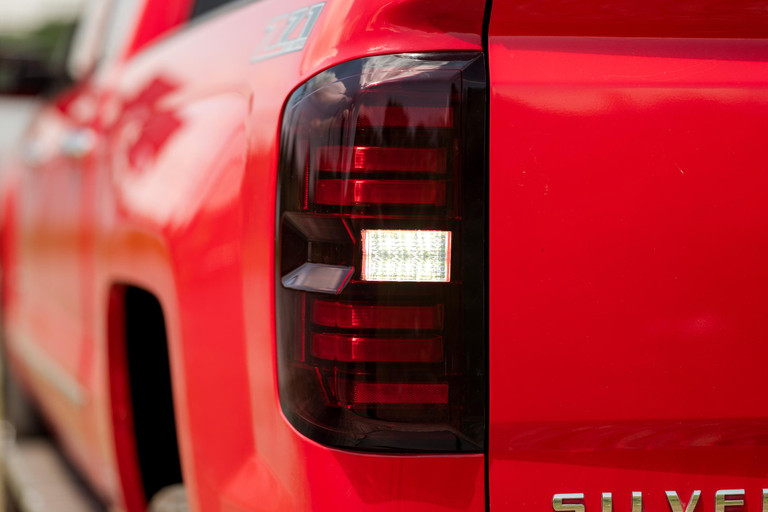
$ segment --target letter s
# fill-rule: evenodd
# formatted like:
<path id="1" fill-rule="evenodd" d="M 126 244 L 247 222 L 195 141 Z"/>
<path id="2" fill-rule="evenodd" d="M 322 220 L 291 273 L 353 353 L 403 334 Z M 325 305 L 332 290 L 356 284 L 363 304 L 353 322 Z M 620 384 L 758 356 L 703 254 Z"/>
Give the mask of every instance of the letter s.
<path id="1" fill-rule="evenodd" d="M 565 493 L 563 494 L 555 494 L 552 500 L 552 504 L 554 512 L 585 512 L 585 506 L 583 502 L 584 498 L 584 493 Z M 582 500 L 582 503 L 563 503 L 564 500 Z"/>

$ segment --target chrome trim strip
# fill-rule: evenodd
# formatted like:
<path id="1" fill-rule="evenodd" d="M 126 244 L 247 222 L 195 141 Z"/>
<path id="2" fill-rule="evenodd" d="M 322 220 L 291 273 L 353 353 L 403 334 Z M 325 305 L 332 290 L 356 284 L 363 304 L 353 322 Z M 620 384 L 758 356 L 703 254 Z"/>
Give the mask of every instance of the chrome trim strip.
<path id="1" fill-rule="evenodd" d="M 88 402 L 88 395 L 84 387 L 68 372 L 57 362 L 36 345 L 28 336 L 21 335 L 14 333 L 15 342 L 12 346 L 28 368 L 45 380 L 73 404 L 83 408 Z"/>

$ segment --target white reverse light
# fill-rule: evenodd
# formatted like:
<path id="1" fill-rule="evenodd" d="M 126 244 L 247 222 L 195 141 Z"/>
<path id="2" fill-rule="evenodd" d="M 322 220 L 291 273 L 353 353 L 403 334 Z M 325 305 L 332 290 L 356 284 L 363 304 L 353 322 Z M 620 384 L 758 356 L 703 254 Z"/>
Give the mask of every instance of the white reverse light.
<path id="1" fill-rule="evenodd" d="M 450 278 L 451 231 L 419 230 L 361 230 L 363 255 L 362 264 L 362 279 L 368 281 L 429 282 L 449 282 Z"/>

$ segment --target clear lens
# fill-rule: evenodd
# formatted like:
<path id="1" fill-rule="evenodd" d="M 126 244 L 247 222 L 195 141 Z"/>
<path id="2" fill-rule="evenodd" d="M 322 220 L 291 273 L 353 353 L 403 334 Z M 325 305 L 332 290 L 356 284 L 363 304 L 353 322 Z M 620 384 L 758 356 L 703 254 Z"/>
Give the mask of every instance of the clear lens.
<path id="1" fill-rule="evenodd" d="M 362 230 L 362 279 L 369 281 L 426 282 L 448 282 L 450 278 L 450 263 L 451 231 L 395 230 Z"/>

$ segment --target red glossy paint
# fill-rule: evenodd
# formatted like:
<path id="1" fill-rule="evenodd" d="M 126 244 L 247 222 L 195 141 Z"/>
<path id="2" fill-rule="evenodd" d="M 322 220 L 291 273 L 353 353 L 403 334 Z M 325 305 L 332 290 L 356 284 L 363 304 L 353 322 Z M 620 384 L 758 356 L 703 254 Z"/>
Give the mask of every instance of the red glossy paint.
<path id="1" fill-rule="evenodd" d="M 587 512 L 597 511 L 602 492 L 612 492 L 616 512 L 629 512 L 631 492 L 641 491 L 649 512 L 667 511 L 664 491 L 675 490 L 685 503 L 695 488 L 703 491 L 699 512 L 713 512 L 715 490 L 745 488 L 748 509 L 756 509 L 768 475 L 765 358 L 768 244 L 764 241 L 768 158 L 762 144 L 768 105 L 768 43 L 761 39 L 766 21 L 754 2 L 652 3 L 497 2 L 491 14 L 487 55 L 490 70 L 489 225 L 489 435 L 487 455 L 369 454 L 330 449 L 301 436 L 282 415 L 277 391 L 274 294 L 277 161 L 280 123 L 285 101 L 302 82 L 329 67 L 363 56 L 404 52 L 482 50 L 483 2 L 400 0 L 385 3 L 327 0 L 303 51 L 264 58 L 262 44 L 271 20 L 311 4 L 303 0 L 241 2 L 182 27 L 191 3 L 147 0 L 135 14 L 120 51 L 44 108 L 2 180 L 3 312 L 11 366 L 36 398 L 70 457 L 101 496 L 118 510 L 138 512 L 144 507 L 128 385 L 123 294 L 126 285 L 148 290 L 161 302 L 166 325 L 181 463 L 192 510 L 207 511 L 548 511 L 555 493 L 584 493 Z M 330 328 L 403 322 L 442 327 L 443 309 L 422 307 L 381 309 L 331 302 L 315 309 L 316 323 Z M 448 384 L 416 385 L 410 389 L 355 382 L 346 389 L 346 407 L 375 402 L 447 403 Z M 318 335 L 320 357 L 354 358 L 356 338 Z M 450 126 L 452 110 L 408 107 L 424 126 Z M 359 147 L 360 168 L 391 167 L 395 155 Z M 443 348 L 435 336 L 404 356 L 439 360 Z M 440 174 L 444 158 L 412 156 L 418 172 Z M 445 184 L 439 189 L 412 190 L 416 201 L 445 202 Z M 93 136 L 94 146 L 80 155 L 63 153 L 78 136 Z M 396 358 L 389 348 L 377 345 L 362 352 L 367 359 Z M 361 177 L 360 187 L 382 202 L 389 195 Z M 357 200 L 334 189 L 328 200 Z M 383 114 L 371 106 L 370 122 Z"/>
<path id="2" fill-rule="evenodd" d="M 193 3 L 189 0 L 167 0 L 160 2 L 149 0 L 145 0 L 140 16 L 136 20 L 136 29 L 129 34 L 129 39 L 125 45 L 126 57 L 129 57 L 173 29 L 182 25 L 188 19 Z"/>
<path id="3" fill-rule="evenodd" d="M 768 16 L 760 0 L 698 0 L 694 2 L 671 2 L 664 0 L 592 0 L 577 2 L 566 0 L 521 0 L 516 2 L 496 2 L 493 7 L 491 33 L 497 35 L 613 37 L 732 38 L 765 38 L 768 30 Z"/>
<path id="4" fill-rule="evenodd" d="M 703 490 L 698 511 L 712 512 L 718 489 L 746 489 L 747 510 L 760 508 L 760 491 L 768 482 L 767 398 L 760 390 L 768 387 L 765 306 L 768 296 L 768 245 L 763 234 L 767 222 L 768 160 L 762 141 L 768 106 L 768 40 L 736 39 L 521 37 L 511 31 L 512 14 L 502 10 L 500 24 L 492 15 L 489 54 L 491 82 L 490 168 L 490 389 L 489 488 L 491 510 L 549 511 L 555 493 L 584 493 L 587 512 L 601 511 L 601 492 L 612 492 L 616 512 L 629 512 L 632 492 L 642 492 L 645 511 L 669 511 L 664 491 L 676 491 L 685 503 L 695 489 Z"/>
<path id="5" fill-rule="evenodd" d="M 88 79 L 53 102 L 35 124 L 25 144 L 42 144 L 43 163 L 38 170 L 17 159 L 9 172 L 20 182 L 5 189 L 5 238 L 13 238 L 3 251 L 7 306 L 4 312 L 12 360 L 52 423 L 68 454 L 106 501 L 122 510 L 141 511 L 144 503 L 131 430 L 121 309 L 123 286 L 137 286 L 157 296 L 165 315 L 181 462 L 193 511 L 313 510 L 482 511 L 485 506 L 484 455 L 370 455 L 329 449 L 299 435 L 282 416 L 278 400 L 275 354 L 274 300 L 275 194 L 280 119 L 284 102 L 299 84 L 325 68 L 358 57 L 385 53 L 481 49 L 483 3 L 400 0 L 387 3 L 328 1 L 303 51 L 250 62 L 272 19 L 310 4 L 304 1 L 242 3 L 168 33 L 189 11 L 189 3 L 146 1 L 115 60 L 101 65 Z M 82 160 L 60 156 L 60 141 L 70 126 L 91 129 L 97 144 Z M 59 369 L 64 382 L 79 393 L 77 402 L 28 364 L 30 350 L 36 359 Z M 52 301 L 58 296 L 73 311 L 62 321 L 65 311 Z M 361 390 L 366 393 L 391 394 L 391 390 Z M 390 158 L 370 153 L 368 159 Z"/>

